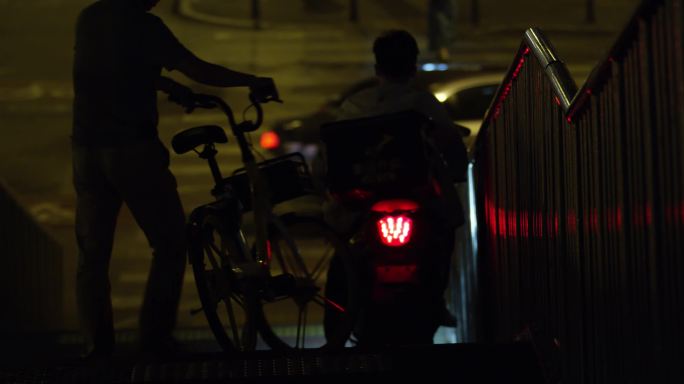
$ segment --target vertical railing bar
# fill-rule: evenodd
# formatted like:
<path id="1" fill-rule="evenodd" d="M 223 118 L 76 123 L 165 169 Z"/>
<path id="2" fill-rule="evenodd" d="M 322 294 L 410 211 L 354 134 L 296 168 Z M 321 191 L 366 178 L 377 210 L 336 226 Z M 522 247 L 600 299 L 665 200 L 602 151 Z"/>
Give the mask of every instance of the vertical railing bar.
<path id="1" fill-rule="evenodd" d="M 675 207 L 678 217 L 676 230 L 677 238 L 673 250 L 675 255 L 682 255 L 684 251 L 684 237 L 680 235 L 684 230 L 684 157 L 681 153 L 681 148 L 684 148 L 684 21 L 684 0 L 672 0 L 671 5 L 671 13 L 673 20 L 673 42 L 672 51 L 674 55 L 674 67 L 676 72 L 675 81 L 675 95 L 677 101 L 674 110 L 677 139 L 675 141 L 679 161 L 676 161 L 677 171 L 675 178 L 678 192 L 675 196 Z M 684 280 L 680 278 L 684 275 L 684 262 L 681 257 L 674 257 L 674 272 L 678 277 L 676 281 L 674 305 L 680 307 L 684 305 Z M 676 340 L 670 342 L 670 346 L 666 352 L 674 354 L 680 348 Z M 684 314 L 680 310 L 672 321 L 676 324 L 684 324 Z M 669 373 L 674 374 L 675 368 L 673 363 Z"/>
<path id="2" fill-rule="evenodd" d="M 650 339 L 657 342 L 643 340 L 645 344 L 651 346 L 648 363 L 651 368 L 655 367 L 660 359 L 659 353 L 656 346 L 661 344 L 661 340 L 658 327 L 661 309 L 658 291 L 658 273 L 657 262 L 661 245 L 659 231 L 661 219 L 661 213 L 656 204 L 656 199 L 660 194 L 660 183 L 662 179 L 657 158 L 657 150 L 658 138 L 653 128 L 657 128 L 657 110 L 653 99 L 657 96 L 651 72 L 658 66 L 659 57 L 652 57 L 659 52 L 654 52 L 649 48 L 656 47 L 658 43 L 652 40 L 655 36 L 650 36 L 651 31 L 646 20 L 639 20 L 638 50 L 639 54 L 637 59 L 639 64 L 641 109 L 642 113 L 640 124 L 642 128 L 650 127 L 643 130 L 644 138 L 645 180 L 652 180 L 651 184 L 645 182 L 646 202 L 652 220 L 647 227 L 647 234 L 648 238 L 646 255 L 645 266 L 649 272 L 647 276 L 646 292 L 649 294 L 644 303 L 650 312 L 649 326 Z"/>
<path id="3" fill-rule="evenodd" d="M 667 160 L 674 159 L 681 148 L 677 148 L 679 129 L 666 129 L 668 135 L 666 143 L 667 151 L 661 152 L 661 162 L 668 164 L 668 174 L 666 181 L 665 189 L 667 196 L 664 206 L 668 215 L 666 226 L 667 246 L 667 257 L 663 260 L 665 265 L 662 271 L 668 275 L 661 284 L 664 302 L 662 307 L 670 309 L 668 315 L 662 317 L 668 321 L 668 328 L 676 327 L 677 312 L 676 287 L 677 282 L 680 277 L 677 273 L 677 259 L 682 250 L 677 246 L 678 233 L 683 233 L 675 209 L 679 200 L 678 177 L 681 174 L 678 169 L 678 162 Z M 666 74 L 662 75 L 665 79 L 676 79 L 675 60 L 675 31 L 673 18 L 676 17 L 671 3 L 669 3 L 664 18 L 664 23 L 660 25 L 661 33 L 666 38 L 663 47 L 665 52 L 664 61 Z M 676 113 L 677 109 L 677 100 L 676 87 L 670 86 L 667 81 L 663 82 L 665 97 L 668 103 L 665 113 L 666 127 L 676 127 L 677 119 Z M 667 353 L 667 346 L 664 346 L 663 354 Z"/>
<path id="4" fill-rule="evenodd" d="M 611 300 L 610 293 L 611 280 L 610 269 L 610 235 L 608 229 L 608 215 L 610 214 L 608 200 L 609 181 L 611 176 L 608 170 L 608 165 L 611 152 L 609 137 L 611 127 L 607 120 L 606 108 L 607 95 L 609 91 L 607 83 L 596 98 L 597 102 L 597 125 L 595 129 L 597 136 L 596 147 L 599 164 L 598 168 L 599 172 L 598 193 L 597 205 L 599 222 L 598 231 L 600 240 L 597 257 L 600 261 L 600 272 L 601 302 L 598 304 L 604 308 L 609 308 Z M 604 363 L 602 367 L 602 382 L 608 382 L 608 375 L 612 362 L 613 355 L 608 352 L 613 330 L 609 325 L 611 321 L 610 310 L 601 310 L 601 323 L 604 345 L 601 359 Z"/>
<path id="5" fill-rule="evenodd" d="M 625 142 L 626 132 L 624 110 L 625 103 L 624 98 L 624 72 L 618 63 L 614 62 L 610 64 L 615 78 L 613 100 L 613 114 L 617 135 L 616 144 L 617 148 L 616 157 L 617 172 L 620 176 L 616 188 L 618 194 L 616 203 L 617 215 L 616 219 L 620 225 L 616 240 L 618 244 L 616 287 L 623 295 L 617 315 L 620 319 L 620 335 L 623 340 L 627 338 L 629 326 L 628 321 L 629 298 L 626 281 L 626 260 L 628 245 L 628 229 L 630 220 L 627 215 L 626 202 L 626 184 L 628 176 L 628 164 L 624 161 L 626 149 Z M 624 348 L 621 352 L 621 361 L 618 369 L 626 376 L 628 371 L 629 350 Z"/>
<path id="6" fill-rule="evenodd" d="M 593 314 L 593 336 L 596 341 L 595 360 L 594 368 L 595 370 L 594 377 L 601 378 L 605 361 L 603 354 L 605 347 L 605 331 L 602 327 L 602 313 L 601 309 L 602 289 L 603 283 L 601 274 L 602 270 L 600 250 L 602 242 L 602 237 L 600 233 L 599 213 L 600 179 L 599 168 L 600 170 L 600 161 L 598 145 L 599 141 L 598 106 L 598 98 L 592 95 L 590 102 L 591 105 L 589 115 L 590 116 L 588 137 L 589 137 L 590 164 L 592 164 L 590 173 L 591 177 L 590 200 L 590 215 L 591 219 L 590 230 L 592 232 L 590 253 L 589 256 L 592 261 L 592 267 L 590 273 L 592 284 L 592 292 L 591 299 L 593 306 L 592 310 Z"/>
<path id="7" fill-rule="evenodd" d="M 638 101 L 639 77 L 639 67 L 637 61 L 637 53 L 634 48 L 627 57 L 630 68 L 631 88 L 627 91 L 632 101 L 630 111 L 632 126 L 632 155 L 635 160 L 634 167 L 637 176 L 633 180 L 633 189 L 636 195 L 633 203 L 639 219 L 639 229 L 634 232 L 638 248 L 631 255 L 632 262 L 630 274 L 631 285 L 635 300 L 634 308 L 642 308 L 645 302 L 643 294 L 642 279 L 639 279 L 639 272 L 645 270 L 641 260 L 647 251 L 647 238 L 644 234 L 643 228 L 647 227 L 645 186 L 640 184 L 638 180 L 644 180 L 645 165 L 637 159 L 643 159 L 644 132 L 641 128 L 640 117 L 640 105 Z M 635 344 L 639 350 L 644 348 L 643 334 L 639 330 L 639 324 L 643 323 L 643 314 L 637 313 L 632 329 L 634 333 Z M 634 356 L 635 360 L 639 360 L 639 356 Z"/>
<path id="8" fill-rule="evenodd" d="M 669 149 L 674 130 L 666 128 L 671 127 L 668 111 L 673 110 L 673 101 L 668 94 L 668 79 L 673 79 L 669 75 L 667 58 L 669 37 L 665 30 L 666 22 L 665 8 L 661 8 L 651 20 L 652 45 L 651 50 L 653 56 L 652 83 L 656 97 L 653 109 L 655 125 L 651 128 L 655 131 L 654 149 L 654 166 L 657 171 L 658 179 L 654 196 L 654 212 L 656 212 L 656 239 L 658 254 L 653 256 L 652 262 L 655 266 L 657 275 L 656 285 L 658 302 L 660 311 L 659 317 L 654 320 L 669 323 L 676 309 L 670 306 L 667 284 L 672 272 L 670 262 L 673 258 L 670 253 L 672 241 L 670 235 L 671 224 L 668 206 L 671 201 L 672 164 L 669 160 Z M 663 350 L 656 350 L 656 361 L 660 361 Z"/>
<path id="9" fill-rule="evenodd" d="M 579 143 L 578 147 L 579 151 L 578 159 L 585 160 L 580 162 L 580 170 L 581 182 L 577 189 L 580 191 L 580 204 L 578 208 L 578 219 L 581 237 L 582 273 L 583 279 L 582 283 L 583 323 L 585 324 L 584 341 L 587 347 L 584 351 L 585 376 L 582 381 L 590 381 L 594 373 L 594 361 L 593 354 L 595 350 L 595 339 L 593 336 L 593 309 L 591 299 L 591 273 L 590 275 L 591 262 L 590 241 L 591 237 L 588 231 L 588 224 L 589 216 L 587 212 L 590 206 L 589 193 L 591 184 L 587 158 L 588 160 L 590 153 L 587 153 L 587 141 L 586 137 L 588 114 L 586 112 L 578 122 Z"/>

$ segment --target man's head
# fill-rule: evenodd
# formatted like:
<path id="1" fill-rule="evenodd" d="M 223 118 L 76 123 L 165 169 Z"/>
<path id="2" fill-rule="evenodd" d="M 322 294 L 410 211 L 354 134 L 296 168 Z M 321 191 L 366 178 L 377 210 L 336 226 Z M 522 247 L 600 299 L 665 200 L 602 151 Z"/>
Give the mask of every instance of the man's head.
<path id="1" fill-rule="evenodd" d="M 406 31 L 402 30 L 391 30 L 381 34 L 375 41 L 373 47 L 376 62 L 375 67 L 378 76 L 391 80 L 398 81 L 407 80 L 414 76 L 416 72 L 417 57 L 419 52 L 417 43 L 414 37 Z"/>
<path id="2" fill-rule="evenodd" d="M 142 4 L 145 10 L 150 10 L 158 4 L 160 0 L 138 0 L 144 4 Z"/>
<path id="3" fill-rule="evenodd" d="M 145 4 L 145 8 L 148 10 L 149 10 L 154 7 L 158 4 L 160 0 L 143 0 Z"/>

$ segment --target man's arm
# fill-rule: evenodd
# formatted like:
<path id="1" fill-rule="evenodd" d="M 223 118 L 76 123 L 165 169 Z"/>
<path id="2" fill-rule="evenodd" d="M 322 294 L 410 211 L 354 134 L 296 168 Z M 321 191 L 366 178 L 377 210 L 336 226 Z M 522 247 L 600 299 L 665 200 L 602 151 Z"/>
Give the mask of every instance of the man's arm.
<path id="1" fill-rule="evenodd" d="M 197 82 L 211 86 L 222 87 L 238 87 L 245 86 L 252 87 L 260 85 L 264 78 L 260 78 L 256 76 L 231 70 L 222 66 L 206 62 L 191 54 L 189 54 L 175 66 L 181 72 L 189 78 Z"/>
<path id="2" fill-rule="evenodd" d="M 156 81 L 156 89 L 169 95 L 169 100 L 187 108 L 191 108 L 194 104 L 195 97 L 193 91 L 189 88 L 167 77 L 159 76 Z"/>
<path id="3" fill-rule="evenodd" d="M 160 64 L 169 71 L 177 70 L 196 82 L 217 87 L 239 87 L 244 86 L 252 88 L 263 87 L 266 82 L 265 78 L 231 70 L 222 66 L 203 61 L 182 45 L 172 32 L 159 17 L 148 14 L 151 31 L 155 34 L 154 45 L 148 48 L 158 59 Z M 274 83 L 272 79 L 268 79 L 270 84 Z"/>

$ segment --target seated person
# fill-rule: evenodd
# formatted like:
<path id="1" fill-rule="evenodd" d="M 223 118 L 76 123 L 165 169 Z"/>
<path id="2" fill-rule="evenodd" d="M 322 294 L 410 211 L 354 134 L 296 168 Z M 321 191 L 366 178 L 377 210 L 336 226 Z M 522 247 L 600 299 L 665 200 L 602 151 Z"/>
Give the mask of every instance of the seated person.
<path id="1" fill-rule="evenodd" d="M 394 30 L 383 33 L 375 40 L 373 48 L 376 74 L 380 81 L 379 85 L 353 95 L 343 102 L 337 120 L 346 120 L 383 115 L 412 110 L 422 114 L 432 121 L 432 129 L 428 134 L 428 141 L 433 159 L 429 162 L 435 165 L 434 173 L 441 195 L 427 202 L 424 207 L 431 213 L 435 222 L 443 223 L 443 234 L 452 243 L 447 249 L 453 249 L 454 235 L 456 228 L 464 223 L 463 208 L 453 183 L 464 181 L 467 167 L 467 153 L 460 130 L 453 123 L 444 107 L 430 92 L 417 89 L 410 84 L 416 72 L 418 51 L 416 40 L 407 31 Z M 343 235 L 351 235 L 362 212 L 356 212 L 338 201 L 330 200 L 324 203 L 323 211 L 327 222 Z M 444 256 L 445 263 L 444 274 L 435 278 L 445 290 L 448 280 L 451 252 Z M 325 174 L 320 160 L 314 167 L 314 173 Z M 445 323 L 451 323 L 450 315 L 445 311 Z M 325 158 L 325 150 L 320 155 Z"/>
<path id="2" fill-rule="evenodd" d="M 343 102 L 337 120 L 344 120 L 381 115 L 409 110 L 415 110 L 432 120 L 434 128 L 430 133 L 431 144 L 434 149 L 433 155 L 444 160 L 433 162 L 438 166 L 445 165 L 437 170 L 437 176 L 444 199 L 441 203 L 445 205 L 444 218 L 455 228 L 463 223 L 463 210 L 453 183 L 465 181 L 467 162 L 467 153 L 460 130 L 453 123 L 444 107 L 430 92 L 413 88 L 411 81 L 415 75 L 417 66 L 418 48 L 416 41 L 408 32 L 401 30 L 392 30 L 384 33 L 376 39 L 373 46 L 376 74 L 380 82 L 378 85 L 353 95 Z M 348 232 L 353 221 L 353 215 L 342 213 L 346 209 L 335 202 L 327 202 L 324 207 L 327 217 L 331 218 L 330 223 L 341 233 Z M 314 173 L 320 175 L 325 173 L 321 158 L 314 163 Z"/>

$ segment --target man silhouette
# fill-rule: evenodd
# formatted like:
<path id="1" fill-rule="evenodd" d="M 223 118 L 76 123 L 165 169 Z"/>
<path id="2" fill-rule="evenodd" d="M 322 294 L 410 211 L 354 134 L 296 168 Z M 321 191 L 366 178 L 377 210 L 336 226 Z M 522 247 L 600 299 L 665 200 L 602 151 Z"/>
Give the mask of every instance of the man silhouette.
<path id="1" fill-rule="evenodd" d="M 77 304 L 82 328 L 86 338 L 87 356 L 95 358 L 110 356 L 114 348 L 114 333 L 108 271 L 117 217 L 122 203 L 126 203 L 154 252 L 140 315 L 140 342 L 143 352 L 153 354 L 171 353 L 174 346 L 172 336 L 181 291 L 185 262 L 185 217 L 177 191 L 175 178 L 169 170 L 169 152 L 158 138 L 157 90 L 163 91 L 179 102 L 186 101 L 191 92 L 185 87 L 160 75 L 162 68 L 179 71 L 197 82 L 220 87 L 244 86 L 257 88 L 274 86 L 272 79 L 256 77 L 202 61 L 181 44 L 160 18 L 147 12 L 160 0 L 99 0 L 82 10 L 77 22 L 73 76 L 75 95 L 72 139 L 74 182 L 77 197 L 76 218 L 76 235 L 79 252 L 77 272 Z"/>

